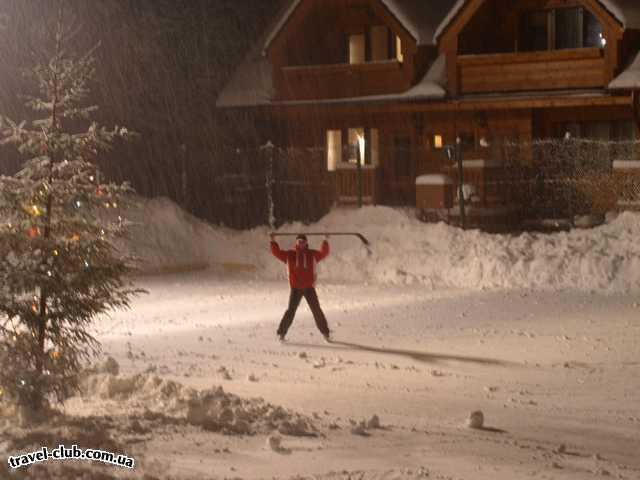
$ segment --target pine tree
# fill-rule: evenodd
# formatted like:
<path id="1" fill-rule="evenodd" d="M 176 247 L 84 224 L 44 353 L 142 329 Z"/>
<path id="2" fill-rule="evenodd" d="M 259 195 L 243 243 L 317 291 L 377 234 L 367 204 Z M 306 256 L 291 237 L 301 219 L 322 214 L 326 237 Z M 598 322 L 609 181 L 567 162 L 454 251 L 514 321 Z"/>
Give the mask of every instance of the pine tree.
<path id="1" fill-rule="evenodd" d="M 129 136 L 126 128 L 107 129 L 90 120 L 98 107 L 87 105 L 94 68 L 92 52 L 78 58 L 65 52 L 65 40 L 69 30 L 65 29 L 60 7 L 51 59 L 34 67 L 32 78 L 37 84 L 39 93 L 27 98 L 26 105 L 42 118 L 20 124 L 0 116 L 0 140 L 15 145 L 27 159 L 21 171 L 12 177 L 0 176 L 0 366 L 0 402 L 12 402 L 24 413 L 41 414 L 47 411 L 51 400 L 61 402 L 77 388 L 79 372 L 87 361 L 99 351 L 99 344 L 88 330 L 97 316 L 113 309 L 128 308 L 131 297 L 137 293 L 126 276 L 129 271 L 129 259 L 120 255 L 112 241 L 123 233 L 124 221 L 118 214 L 132 191 L 127 184 L 101 183 L 95 160 L 100 151 L 107 150 L 115 140 Z"/>

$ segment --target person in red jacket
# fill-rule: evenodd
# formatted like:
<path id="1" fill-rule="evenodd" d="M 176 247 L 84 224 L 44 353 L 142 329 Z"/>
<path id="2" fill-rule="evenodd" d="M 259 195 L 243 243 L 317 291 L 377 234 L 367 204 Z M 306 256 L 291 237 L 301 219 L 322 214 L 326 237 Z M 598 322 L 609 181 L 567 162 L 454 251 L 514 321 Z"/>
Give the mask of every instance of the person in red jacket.
<path id="1" fill-rule="evenodd" d="M 283 342 L 292 323 L 297 309 L 302 298 L 305 298 L 313 314 L 317 327 L 327 342 L 331 341 L 330 332 L 326 318 L 320 306 L 315 288 L 316 274 L 316 264 L 329 255 L 329 242 L 325 239 L 322 244 L 320 251 L 309 249 L 306 235 L 297 235 L 295 249 L 291 250 L 282 250 L 271 235 L 271 251 L 273 255 L 288 266 L 289 281 L 291 289 L 288 307 L 284 314 L 277 331 L 278 338 Z"/>

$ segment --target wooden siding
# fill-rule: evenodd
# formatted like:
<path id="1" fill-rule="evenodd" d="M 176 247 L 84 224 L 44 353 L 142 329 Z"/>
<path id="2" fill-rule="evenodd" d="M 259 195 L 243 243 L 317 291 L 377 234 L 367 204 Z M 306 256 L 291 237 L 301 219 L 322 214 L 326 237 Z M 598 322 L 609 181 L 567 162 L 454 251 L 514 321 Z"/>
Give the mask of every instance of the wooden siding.
<path id="1" fill-rule="evenodd" d="M 342 98 L 383 94 L 403 91 L 410 87 L 399 62 L 395 61 L 383 61 L 366 63 L 353 65 L 349 64 L 325 65 L 302 67 L 283 67 L 283 88 L 280 94 L 282 100 L 304 100 Z"/>
<path id="2" fill-rule="evenodd" d="M 271 64 L 276 100 L 309 100 L 398 93 L 406 90 L 419 79 L 418 74 L 422 74 L 426 64 L 436 54 L 435 49 L 422 49 L 420 54 L 430 56 L 423 59 L 416 58 L 418 54 L 416 42 L 405 28 L 390 13 L 379 0 L 304 0 L 293 13 L 266 52 Z M 354 65 L 348 64 L 348 35 L 356 33 L 368 34 L 372 26 L 384 25 L 401 38 L 404 62 L 370 62 Z"/>
<path id="3" fill-rule="evenodd" d="M 523 90 L 544 90 L 599 87 L 606 86 L 628 61 L 629 51 L 634 49 L 632 34 L 623 38 L 624 30 L 611 14 L 596 0 L 521 0 L 517 2 L 510 0 L 469 0 L 440 38 L 439 50 L 447 56 L 448 91 L 453 97 L 468 92 L 505 92 Z M 520 49 L 518 43 L 519 17 L 526 11 L 569 7 L 584 6 L 599 19 L 608 45 L 600 53 L 601 58 L 589 58 L 589 52 L 580 58 L 562 57 L 568 52 L 553 50 L 533 53 L 550 56 L 548 61 L 534 62 L 527 66 L 519 64 L 518 57 L 529 53 L 517 53 Z M 479 54 L 491 53 L 498 63 L 515 62 L 511 69 L 489 61 L 482 65 L 464 65 L 468 51 Z M 521 79 L 527 87 L 516 88 Z M 547 75 L 542 72 L 546 69 L 551 69 Z M 465 80 L 465 73 L 467 85 L 461 85 Z M 467 72 L 460 72 L 466 68 Z M 579 49 L 587 51 L 592 49 Z"/>
<path id="4" fill-rule="evenodd" d="M 542 52 L 477 55 L 458 56 L 458 71 L 460 88 L 462 94 L 477 93 L 522 91 L 604 87 L 607 79 L 605 69 L 605 60 L 602 49 L 577 49 Z"/>

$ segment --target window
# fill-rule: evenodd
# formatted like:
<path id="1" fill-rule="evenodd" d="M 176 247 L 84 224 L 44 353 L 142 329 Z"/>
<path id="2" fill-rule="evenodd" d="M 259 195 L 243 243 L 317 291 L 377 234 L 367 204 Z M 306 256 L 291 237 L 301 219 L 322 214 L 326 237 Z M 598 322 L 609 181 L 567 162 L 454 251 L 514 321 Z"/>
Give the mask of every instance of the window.
<path id="1" fill-rule="evenodd" d="M 411 154 L 411 142 L 409 137 L 404 136 L 394 137 L 393 164 L 394 174 L 396 178 L 401 177 L 409 177 L 412 175 Z"/>
<path id="2" fill-rule="evenodd" d="M 365 36 L 366 35 L 362 34 L 349 35 L 349 64 L 359 64 L 365 62 Z"/>
<path id="3" fill-rule="evenodd" d="M 637 142 L 638 138 L 637 128 L 634 121 L 630 120 L 620 120 L 612 123 L 611 132 L 612 133 L 611 137 L 614 142 L 612 149 L 612 160 L 640 160 L 640 149 Z"/>
<path id="4" fill-rule="evenodd" d="M 349 64 L 355 64 L 392 60 L 396 60 L 402 62 L 404 58 L 401 39 L 396 35 L 386 26 L 376 25 L 369 29 L 367 34 L 361 33 L 348 35 L 348 40 Z"/>
<path id="5" fill-rule="evenodd" d="M 457 137 L 460 141 L 461 148 L 463 152 L 475 150 L 475 137 L 474 133 L 468 132 L 459 132 Z"/>
<path id="6" fill-rule="evenodd" d="M 634 121 L 630 120 L 621 120 L 613 122 L 612 129 L 612 139 L 618 141 L 637 141 L 637 129 Z"/>
<path id="7" fill-rule="evenodd" d="M 368 129 L 368 145 L 369 147 L 368 152 L 370 156 L 370 164 L 377 167 L 379 164 L 379 130 L 374 128 Z"/>
<path id="8" fill-rule="evenodd" d="M 611 124 L 608 122 L 585 122 L 582 126 L 582 137 L 587 139 L 601 141 L 606 142 L 610 141 L 611 137 Z"/>
<path id="9" fill-rule="evenodd" d="M 396 35 L 395 38 L 395 56 L 397 61 L 402 63 L 404 60 L 404 58 L 402 46 L 402 41 L 400 37 Z"/>
<path id="10" fill-rule="evenodd" d="M 342 130 L 327 130 L 327 167 L 328 171 L 335 171 L 338 164 L 342 162 Z"/>
<path id="11" fill-rule="evenodd" d="M 606 40 L 604 36 L 603 27 L 597 19 L 590 11 L 584 10 L 583 31 L 583 46 L 591 48 L 602 48 L 606 46 Z"/>
<path id="12" fill-rule="evenodd" d="M 370 165 L 377 166 L 379 163 L 379 130 L 374 128 L 355 127 L 342 130 L 326 130 L 327 170 L 332 171 L 350 164 L 355 166 L 360 159 L 361 165 Z"/>
<path id="13" fill-rule="evenodd" d="M 364 164 L 366 153 L 365 132 L 365 128 L 348 128 L 347 162 L 357 164 L 359 160 L 363 164 Z"/>
<path id="14" fill-rule="evenodd" d="M 582 8 L 564 8 L 555 11 L 555 49 L 571 49 L 587 47 L 594 47 L 599 48 L 605 45 L 602 27 L 595 17 L 589 11 Z"/>
<path id="15" fill-rule="evenodd" d="M 558 9 L 555 14 L 555 49 L 567 49 L 580 48 L 582 45 L 582 9 L 577 8 Z"/>
<path id="16" fill-rule="evenodd" d="M 591 12 L 581 7 L 579 8 L 562 8 L 550 10 L 527 12 L 522 15 L 520 34 L 520 51 L 542 51 L 552 49 L 603 48 L 606 44 L 606 39 L 604 38 L 602 26 Z"/>
<path id="17" fill-rule="evenodd" d="M 545 11 L 537 11 L 535 12 L 528 12 L 523 15 L 521 33 L 521 50 L 526 51 L 534 51 L 547 50 L 549 43 L 549 12 Z"/>

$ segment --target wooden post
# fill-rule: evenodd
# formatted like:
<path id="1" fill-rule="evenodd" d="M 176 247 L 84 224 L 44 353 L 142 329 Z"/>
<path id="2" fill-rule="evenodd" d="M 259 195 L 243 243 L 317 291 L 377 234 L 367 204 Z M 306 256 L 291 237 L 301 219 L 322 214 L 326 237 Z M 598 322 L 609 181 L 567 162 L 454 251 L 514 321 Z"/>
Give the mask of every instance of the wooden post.
<path id="1" fill-rule="evenodd" d="M 466 215 L 465 208 L 464 189 L 463 187 L 464 183 L 463 162 L 461 146 L 461 138 L 457 135 L 456 140 L 455 153 L 458 166 L 459 188 L 459 198 L 460 214 L 461 228 L 466 230 Z"/>
<path id="2" fill-rule="evenodd" d="M 362 158 L 362 154 L 361 150 L 360 145 L 358 145 L 357 166 L 357 184 L 358 208 L 361 208 L 363 205 L 363 201 L 362 168 L 362 164 L 361 166 Z"/>
<path id="3" fill-rule="evenodd" d="M 269 141 L 261 148 L 266 151 L 266 157 L 268 164 L 266 171 L 266 189 L 268 209 L 268 223 L 271 229 L 275 229 L 275 209 L 274 188 L 275 182 L 274 173 L 275 147 L 271 141 Z"/>

